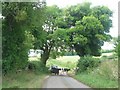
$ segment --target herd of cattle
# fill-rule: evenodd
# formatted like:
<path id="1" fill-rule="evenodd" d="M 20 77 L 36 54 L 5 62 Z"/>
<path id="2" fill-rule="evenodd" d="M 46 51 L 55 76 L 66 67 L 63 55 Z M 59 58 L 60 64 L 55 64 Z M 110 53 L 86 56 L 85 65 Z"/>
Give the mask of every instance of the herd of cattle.
<path id="1" fill-rule="evenodd" d="M 69 70 L 70 72 L 70 69 L 68 68 L 62 68 L 55 66 L 51 66 L 49 70 L 50 70 L 50 72 L 55 74 L 56 75 L 66 75 Z"/>

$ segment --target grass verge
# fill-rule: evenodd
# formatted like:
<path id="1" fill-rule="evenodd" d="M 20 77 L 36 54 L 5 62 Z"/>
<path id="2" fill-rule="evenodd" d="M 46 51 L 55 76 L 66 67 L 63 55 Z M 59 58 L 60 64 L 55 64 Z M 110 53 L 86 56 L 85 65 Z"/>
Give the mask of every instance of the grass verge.
<path id="1" fill-rule="evenodd" d="M 98 67 L 91 70 L 89 69 L 86 71 L 85 72 L 77 73 L 78 74 L 74 76 L 75 78 L 76 79 L 84 83 L 93 88 L 118 88 L 118 60 L 109 60 L 102 62 Z"/>
<path id="2" fill-rule="evenodd" d="M 44 79 L 47 75 L 48 74 L 40 73 L 38 74 L 37 72 L 37 74 L 32 71 L 21 71 L 23 72 L 19 72 L 18 74 L 10 74 L 6 76 L 3 77 L 3 81 L 2 88 L 41 88 L 42 87 L 42 83 Z"/>
<path id="3" fill-rule="evenodd" d="M 43 66 L 43 64 L 39 61 L 30 61 L 29 64 L 30 64 L 32 69 L 30 70 L 24 70 L 20 72 L 16 73 L 10 73 L 5 76 L 3 76 L 2 84 L 2 88 L 41 88 L 42 86 L 42 82 L 43 84 L 44 79 L 48 74 L 47 68 Z"/>
<path id="4" fill-rule="evenodd" d="M 89 73 L 82 73 L 77 75 L 76 74 L 75 79 L 76 79 L 80 81 L 81 82 L 82 82 L 87 85 L 93 88 L 118 88 L 118 81 L 116 80 L 111 80 L 101 76 L 97 75 L 95 75 L 91 73 L 87 74 Z"/>

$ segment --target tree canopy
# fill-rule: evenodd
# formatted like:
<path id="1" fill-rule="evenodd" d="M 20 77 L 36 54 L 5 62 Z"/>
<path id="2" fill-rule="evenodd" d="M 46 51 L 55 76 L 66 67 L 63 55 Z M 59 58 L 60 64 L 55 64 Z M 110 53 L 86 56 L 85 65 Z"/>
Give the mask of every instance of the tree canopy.
<path id="1" fill-rule="evenodd" d="M 104 41 L 107 41 L 111 39 L 111 36 L 108 34 L 109 32 L 110 27 L 112 27 L 112 20 L 110 18 L 112 15 L 112 11 L 107 7 L 103 6 L 99 6 L 93 7 L 91 9 L 91 3 L 82 3 L 84 4 L 80 4 L 72 6 L 66 9 L 65 8 L 65 12 L 62 18 L 64 18 L 62 22 L 59 26 L 59 28 L 63 28 L 66 29 L 67 32 L 69 37 L 69 46 L 75 50 L 79 56 L 90 55 L 100 55 L 101 46 L 104 44 Z M 66 24 L 62 26 L 63 23 L 65 23 Z"/>
<path id="2" fill-rule="evenodd" d="M 61 8 L 61 9 L 57 6 L 56 5 L 50 6 L 46 6 L 46 2 L 5 2 L 3 3 L 2 4 L 2 16 L 4 17 L 2 20 L 2 33 L 3 53 L 2 51 L 3 59 L 3 70 L 6 71 L 12 70 L 14 68 L 16 69 L 23 68 L 27 65 L 28 57 L 28 52 L 30 48 L 39 49 L 43 50 L 43 52 L 41 55 L 41 59 L 40 59 L 44 64 L 45 65 L 50 56 L 56 58 L 57 55 L 64 55 L 64 53 L 70 51 L 75 50 L 78 55 L 80 56 L 93 55 L 97 56 L 101 54 L 101 47 L 104 43 L 104 41 L 108 41 L 112 38 L 109 34 L 109 30 L 112 26 L 112 22 L 111 18 L 112 16 L 112 12 L 108 7 L 104 6 L 99 6 L 91 7 L 91 3 L 88 2 L 71 6 L 66 8 Z"/>

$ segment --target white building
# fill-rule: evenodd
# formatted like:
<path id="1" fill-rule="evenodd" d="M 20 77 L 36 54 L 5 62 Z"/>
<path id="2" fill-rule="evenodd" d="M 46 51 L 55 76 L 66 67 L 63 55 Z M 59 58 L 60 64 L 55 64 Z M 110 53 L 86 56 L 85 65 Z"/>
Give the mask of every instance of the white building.
<path id="1" fill-rule="evenodd" d="M 40 57 L 40 56 L 43 52 L 43 50 L 35 49 L 37 50 L 31 49 L 30 49 L 28 53 L 28 56 L 31 57 Z"/>

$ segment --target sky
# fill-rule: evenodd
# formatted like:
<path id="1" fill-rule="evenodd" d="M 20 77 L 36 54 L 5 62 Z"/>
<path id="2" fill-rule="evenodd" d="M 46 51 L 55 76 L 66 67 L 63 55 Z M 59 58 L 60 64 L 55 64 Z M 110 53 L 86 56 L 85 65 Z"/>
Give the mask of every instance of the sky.
<path id="1" fill-rule="evenodd" d="M 56 5 L 61 8 L 63 8 L 71 5 L 75 5 L 79 3 L 82 3 L 88 1 L 86 2 L 91 2 L 93 6 L 99 6 L 97 5 L 103 6 L 103 5 L 108 7 L 109 9 L 113 11 L 113 17 L 111 18 L 112 20 L 113 25 L 111 29 L 110 28 L 110 33 L 109 34 L 113 37 L 117 37 L 118 35 L 118 3 L 120 0 L 46 0 L 48 6 L 55 5 Z M 111 44 L 107 42 L 105 42 L 103 47 L 102 45 L 103 50 L 104 49 L 113 49 L 114 45 Z"/>

